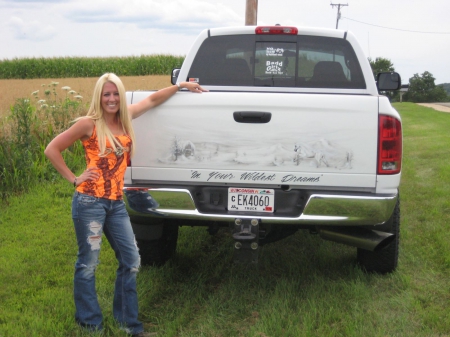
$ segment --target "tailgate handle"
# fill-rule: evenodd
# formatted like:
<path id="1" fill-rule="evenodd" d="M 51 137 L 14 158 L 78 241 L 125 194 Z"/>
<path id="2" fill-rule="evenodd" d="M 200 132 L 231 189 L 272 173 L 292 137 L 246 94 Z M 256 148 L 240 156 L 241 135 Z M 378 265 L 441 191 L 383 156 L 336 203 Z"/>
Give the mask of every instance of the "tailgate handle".
<path id="1" fill-rule="evenodd" d="M 271 119 L 271 113 L 269 112 L 244 111 L 243 111 L 237 111 L 233 113 L 234 120 L 239 123 L 268 123 Z"/>

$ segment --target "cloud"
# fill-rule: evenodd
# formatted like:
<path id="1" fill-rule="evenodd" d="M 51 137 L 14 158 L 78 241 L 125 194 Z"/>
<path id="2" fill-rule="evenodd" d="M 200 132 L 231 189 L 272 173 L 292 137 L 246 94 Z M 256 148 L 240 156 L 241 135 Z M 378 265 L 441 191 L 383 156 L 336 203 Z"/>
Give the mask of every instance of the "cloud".
<path id="1" fill-rule="evenodd" d="M 200 29 L 210 27 L 239 25 L 243 22 L 243 18 L 235 12 L 228 6 L 221 3 L 201 0 L 130 0 L 126 2 L 119 0 L 103 0 L 87 5 L 84 1 L 68 4 L 65 8 L 66 17 L 74 22 L 91 23 L 103 22 L 132 24 L 142 29 L 158 29 L 168 31 L 172 31 L 185 32 L 193 30 L 198 33 Z"/>
<path id="2" fill-rule="evenodd" d="M 4 0 L 5 2 L 10 3 L 55 3 L 68 2 L 72 0 L 64 0 L 66 1 L 58 0 Z"/>
<path id="3" fill-rule="evenodd" d="M 44 24 L 38 21 L 26 22 L 20 18 L 13 15 L 7 23 L 7 27 L 9 27 L 13 32 L 16 39 L 28 40 L 33 41 L 40 41 L 49 40 L 57 34 L 56 30 L 50 25 Z"/>

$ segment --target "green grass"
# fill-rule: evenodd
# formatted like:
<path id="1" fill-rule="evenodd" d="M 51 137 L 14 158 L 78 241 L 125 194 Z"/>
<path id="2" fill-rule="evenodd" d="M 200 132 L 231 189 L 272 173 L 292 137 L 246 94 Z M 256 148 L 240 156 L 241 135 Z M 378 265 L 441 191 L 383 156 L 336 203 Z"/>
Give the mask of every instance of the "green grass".
<path id="1" fill-rule="evenodd" d="M 409 103 L 395 104 L 402 116 L 404 131 L 404 156 L 401 189 L 401 246 L 398 271 L 387 275 L 366 274 L 355 265 L 356 249 L 323 240 L 304 231 L 281 241 L 263 247 L 258 267 L 246 268 L 232 263 L 233 254 L 232 241 L 227 231 L 220 231 L 217 236 L 209 236 L 203 228 L 181 228 L 177 255 L 163 267 L 143 267 L 138 276 L 141 319 L 149 331 L 158 331 L 158 336 L 276 337 L 285 336 L 448 336 L 450 331 L 450 314 L 448 309 L 450 301 L 450 236 L 448 227 L 450 211 L 450 135 L 450 115 Z M 70 216 L 71 186 L 66 182 L 58 181 L 33 187 L 26 195 L 9 197 L 9 206 L 1 205 L 0 213 L 0 336 L 86 336 L 73 321 L 72 278 L 76 254 L 76 245 Z M 113 252 L 105 240 L 102 247 L 101 262 L 97 272 L 97 288 L 105 319 L 106 336 L 124 336 L 112 319 L 111 309 L 116 263 Z"/>

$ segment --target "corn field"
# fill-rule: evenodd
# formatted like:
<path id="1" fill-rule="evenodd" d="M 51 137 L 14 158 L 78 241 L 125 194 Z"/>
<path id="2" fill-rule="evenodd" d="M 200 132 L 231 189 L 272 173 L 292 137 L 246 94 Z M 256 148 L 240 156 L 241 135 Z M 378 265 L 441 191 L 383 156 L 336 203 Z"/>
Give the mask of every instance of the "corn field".
<path id="1" fill-rule="evenodd" d="M 0 61 L 0 79 L 22 79 L 45 78 L 66 78 L 89 77 L 98 77 L 107 72 L 112 72 L 119 76 L 131 76 L 164 75 L 169 74 L 173 68 L 179 68 L 184 60 L 184 56 L 160 55 L 119 57 L 99 58 L 78 57 L 48 58 L 18 58 L 10 60 L 4 60 Z"/>

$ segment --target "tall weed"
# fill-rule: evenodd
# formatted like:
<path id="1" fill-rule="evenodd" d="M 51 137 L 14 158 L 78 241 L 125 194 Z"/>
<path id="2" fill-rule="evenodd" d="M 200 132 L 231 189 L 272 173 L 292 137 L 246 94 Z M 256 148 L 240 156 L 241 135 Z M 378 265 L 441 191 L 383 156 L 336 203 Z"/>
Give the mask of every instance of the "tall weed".
<path id="1" fill-rule="evenodd" d="M 59 88 L 57 82 L 53 82 L 43 88 L 43 94 L 39 95 L 40 89 L 32 92 L 32 99 L 25 98 L 17 99 L 15 103 L 10 110 L 10 114 L 7 118 L 2 120 L 0 139 L 0 198 L 5 199 L 13 194 L 26 191 L 29 187 L 37 183 L 42 183 L 54 180 L 56 173 L 51 164 L 44 155 L 44 150 L 47 144 L 58 134 L 67 128 L 72 120 L 83 114 L 84 106 L 82 98 L 68 87 Z M 81 144 L 78 142 L 62 153 L 68 166 L 75 170 L 83 166 L 83 150 Z M 65 91 L 64 97 L 60 97 L 58 89 Z"/>

